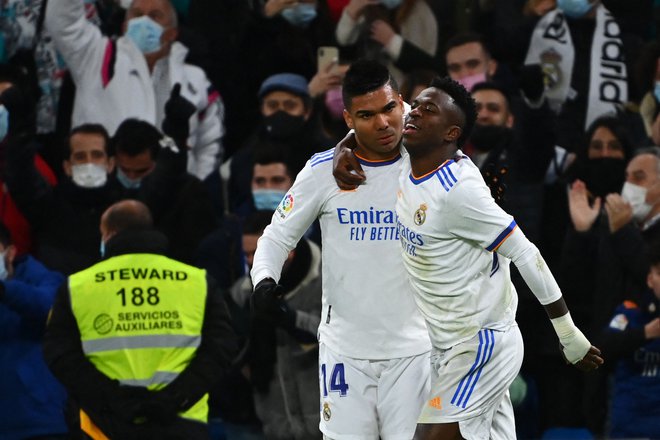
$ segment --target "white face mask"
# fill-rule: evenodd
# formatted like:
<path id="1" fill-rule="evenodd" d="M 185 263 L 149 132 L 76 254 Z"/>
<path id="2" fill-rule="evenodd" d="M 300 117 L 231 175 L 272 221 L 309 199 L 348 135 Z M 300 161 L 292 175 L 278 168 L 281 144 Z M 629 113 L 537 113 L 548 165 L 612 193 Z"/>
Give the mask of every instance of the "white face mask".
<path id="1" fill-rule="evenodd" d="M 640 223 L 644 221 L 652 210 L 653 206 L 646 203 L 647 188 L 627 182 L 625 182 L 622 189 L 621 196 L 625 200 L 631 205 L 633 213 L 633 218 L 636 222 Z"/>
<path id="2" fill-rule="evenodd" d="M 87 163 L 83 164 L 75 165 L 71 166 L 72 180 L 79 186 L 85 188 L 97 188 L 103 186 L 107 180 L 107 171 L 104 166 L 92 163 Z"/>

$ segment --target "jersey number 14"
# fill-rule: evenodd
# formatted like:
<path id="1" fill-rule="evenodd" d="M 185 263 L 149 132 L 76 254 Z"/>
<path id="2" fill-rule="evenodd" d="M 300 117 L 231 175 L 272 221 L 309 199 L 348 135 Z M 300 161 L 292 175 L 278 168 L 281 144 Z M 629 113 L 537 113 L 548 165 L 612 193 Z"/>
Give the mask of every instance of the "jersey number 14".
<path id="1" fill-rule="evenodd" d="M 339 392 L 340 396 L 346 396 L 349 386 L 345 380 L 345 371 L 343 363 L 338 363 L 333 366 L 330 376 L 330 382 L 327 381 L 326 368 L 326 364 L 321 364 L 321 378 L 323 386 L 323 397 L 328 397 L 328 384 L 330 392 Z"/>

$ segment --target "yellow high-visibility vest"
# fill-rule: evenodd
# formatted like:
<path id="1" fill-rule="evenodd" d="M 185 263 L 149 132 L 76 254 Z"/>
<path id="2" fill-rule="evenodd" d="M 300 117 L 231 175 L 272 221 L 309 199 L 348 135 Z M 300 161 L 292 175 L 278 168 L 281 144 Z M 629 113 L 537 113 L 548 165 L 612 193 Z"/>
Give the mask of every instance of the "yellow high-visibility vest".
<path id="1" fill-rule="evenodd" d="M 207 287 L 205 271 L 156 254 L 127 254 L 110 258 L 69 277 L 69 289 L 72 309 L 80 331 L 83 350 L 86 356 L 100 372 L 124 385 L 141 386 L 157 391 L 170 383 L 188 366 L 201 342 L 201 333 L 206 305 Z M 208 418 L 208 394 L 178 416 L 206 423 Z"/>

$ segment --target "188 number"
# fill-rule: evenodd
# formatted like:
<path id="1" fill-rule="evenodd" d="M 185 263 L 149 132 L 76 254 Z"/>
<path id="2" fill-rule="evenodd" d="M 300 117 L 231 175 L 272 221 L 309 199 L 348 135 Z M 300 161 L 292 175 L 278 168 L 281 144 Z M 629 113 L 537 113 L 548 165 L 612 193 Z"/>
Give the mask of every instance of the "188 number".
<path id="1" fill-rule="evenodd" d="M 145 290 L 140 287 L 135 287 L 130 290 L 130 302 L 135 306 L 142 306 L 145 302 L 150 305 L 154 306 L 158 304 L 160 301 L 158 288 L 154 287 L 149 287 Z M 126 306 L 127 302 L 127 292 L 125 288 L 123 288 L 116 294 L 121 297 L 122 306 Z"/>

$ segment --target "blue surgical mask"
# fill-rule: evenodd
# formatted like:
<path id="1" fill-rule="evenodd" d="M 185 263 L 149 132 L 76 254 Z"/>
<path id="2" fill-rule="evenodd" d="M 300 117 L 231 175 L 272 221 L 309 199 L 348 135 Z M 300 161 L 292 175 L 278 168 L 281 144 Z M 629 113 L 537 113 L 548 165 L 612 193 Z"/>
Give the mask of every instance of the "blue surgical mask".
<path id="1" fill-rule="evenodd" d="M 101 238 L 100 246 L 99 250 L 101 258 L 104 258 L 105 256 L 105 242 Z"/>
<path id="2" fill-rule="evenodd" d="M 4 105 L 0 104 L 0 141 L 4 140 L 8 132 L 9 126 L 9 113 Z"/>
<path id="3" fill-rule="evenodd" d="M 380 0 L 380 3 L 385 7 L 388 9 L 393 9 L 399 7 L 402 2 L 402 0 Z"/>
<path id="4" fill-rule="evenodd" d="M 132 179 L 127 176 L 120 168 L 117 168 L 117 172 L 116 175 L 117 179 L 125 189 L 140 189 L 142 179 Z"/>
<path id="5" fill-rule="evenodd" d="M 654 94 L 656 101 L 660 103 L 660 81 L 656 81 L 655 83 L 654 90 Z"/>
<path id="6" fill-rule="evenodd" d="M 282 17 L 294 26 L 301 27 L 307 27 L 311 21 L 315 19 L 317 15 L 316 5 L 308 3 L 300 3 L 295 6 L 285 9 L 281 13 Z"/>
<path id="7" fill-rule="evenodd" d="M 586 15 L 593 7 L 593 3 L 589 0 L 557 0 L 557 8 L 563 11 L 565 15 L 571 18 L 580 18 Z"/>
<path id="8" fill-rule="evenodd" d="M 252 191 L 254 204 L 257 210 L 265 210 L 274 211 L 282 200 L 286 193 L 282 191 L 277 190 L 265 189 L 257 189 Z"/>
<path id="9" fill-rule="evenodd" d="M 128 23 L 125 35 L 132 40 L 137 47 L 142 51 L 140 52 L 147 54 L 155 52 L 159 50 L 161 46 L 160 40 L 164 30 L 162 26 L 147 16 L 143 15 L 129 20 Z"/>
<path id="10" fill-rule="evenodd" d="M 5 281 L 8 277 L 8 272 L 5 259 L 6 253 L 6 251 L 0 253 L 0 281 Z"/>

